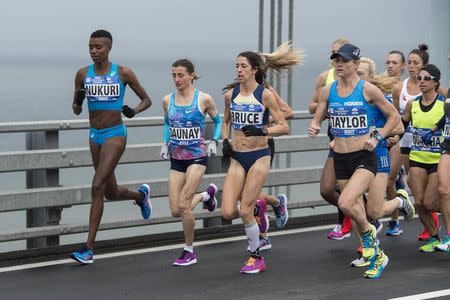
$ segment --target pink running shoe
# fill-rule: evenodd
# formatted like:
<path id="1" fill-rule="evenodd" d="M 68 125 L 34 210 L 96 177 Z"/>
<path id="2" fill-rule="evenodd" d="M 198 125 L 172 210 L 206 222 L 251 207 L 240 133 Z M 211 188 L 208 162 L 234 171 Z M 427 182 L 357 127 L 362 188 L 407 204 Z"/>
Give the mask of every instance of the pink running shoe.
<path id="1" fill-rule="evenodd" d="M 327 236 L 328 239 L 333 240 L 341 240 L 345 238 L 350 237 L 350 232 L 345 233 L 342 229 L 342 225 L 341 224 L 337 224 L 334 228 Z"/>
<path id="2" fill-rule="evenodd" d="M 253 274 L 265 271 L 266 267 L 264 259 L 262 256 L 257 257 L 252 255 L 248 259 L 243 267 L 242 267 L 240 272 L 246 274 Z"/>
<path id="3" fill-rule="evenodd" d="M 174 261 L 173 265 L 178 266 L 186 266 L 191 265 L 197 263 L 197 255 L 186 250 L 183 250 L 181 256 Z"/>
<path id="4" fill-rule="evenodd" d="M 217 186 L 215 184 L 211 183 L 210 183 L 206 190 L 206 191 L 209 195 L 209 197 L 210 197 L 208 201 L 204 202 L 205 208 L 207 208 L 210 212 L 214 211 L 217 206 L 217 200 L 215 196 L 217 194 L 218 190 Z"/>
<path id="5" fill-rule="evenodd" d="M 267 205 L 265 201 L 260 199 L 258 199 L 255 206 L 256 210 L 255 218 L 259 228 L 260 233 L 265 233 L 268 231 L 269 225 L 269 221 L 267 213 L 266 214 L 267 209 Z"/>

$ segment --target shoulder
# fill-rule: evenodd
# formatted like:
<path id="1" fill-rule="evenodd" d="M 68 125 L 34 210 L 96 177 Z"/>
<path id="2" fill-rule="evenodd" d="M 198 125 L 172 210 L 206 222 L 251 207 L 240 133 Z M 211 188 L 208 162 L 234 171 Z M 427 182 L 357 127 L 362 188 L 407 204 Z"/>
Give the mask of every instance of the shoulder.
<path id="1" fill-rule="evenodd" d="M 84 80 L 87 74 L 89 67 L 90 66 L 86 66 L 81 68 L 77 71 L 75 78 L 80 81 Z"/>
<path id="2" fill-rule="evenodd" d="M 118 65 L 118 71 L 121 78 L 122 79 L 125 81 L 128 81 L 136 77 L 134 73 L 130 68 L 120 65 Z"/>
<path id="3" fill-rule="evenodd" d="M 210 95 L 202 91 L 199 91 L 199 100 L 202 101 L 212 101 L 213 99 Z"/>
<path id="4" fill-rule="evenodd" d="M 316 80 L 317 83 L 322 83 L 323 86 L 327 85 L 326 84 L 326 80 L 330 71 L 331 70 L 326 70 L 324 71 L 318 75 L 317 79 Z"/>
<path id="5" fill-rule="evenodd" d="M 233 89 L 228 90 L 227 93 L 226 91 L 224 95 L 225 99 L 226 100 L 230 101 L 231 100 L 232 92 L 233 94 Z"/>

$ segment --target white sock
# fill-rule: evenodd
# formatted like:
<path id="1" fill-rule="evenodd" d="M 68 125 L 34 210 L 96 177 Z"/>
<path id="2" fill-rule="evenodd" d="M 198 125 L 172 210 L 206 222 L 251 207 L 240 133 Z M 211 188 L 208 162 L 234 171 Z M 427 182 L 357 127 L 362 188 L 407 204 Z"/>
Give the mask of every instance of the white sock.
<path id="1" fill-rule="evenodd" d="M 184 250 L 189 251 L 187 252 L 193 253 L 193 246 L 194 245 L 190 246 L 185 245 L 184 248 Z"/>
<path id="2" fill-rule="evenodd" d="M 404 200 L 400 197 L 396 197 L 396 198 L 399 202 L 399 204 L 398 208 L 403 208 L 404 204 Z"/>
<path id="3" fill-rule="evenodd" d="M 210 198 L 209 192 L 208 194 L 205 190 L 204 192 L 201 193 L 202 197 L 202 201 L 205 202 L 209 200 Z"/>
<path id="4" fill-rule="evenodd" d="M 259 228 L 255 221 L 254 223 L 245 225 L 245 231 L 247 236 L 250 249 L 251 252 L 255 252 L 259 247 Z"/>

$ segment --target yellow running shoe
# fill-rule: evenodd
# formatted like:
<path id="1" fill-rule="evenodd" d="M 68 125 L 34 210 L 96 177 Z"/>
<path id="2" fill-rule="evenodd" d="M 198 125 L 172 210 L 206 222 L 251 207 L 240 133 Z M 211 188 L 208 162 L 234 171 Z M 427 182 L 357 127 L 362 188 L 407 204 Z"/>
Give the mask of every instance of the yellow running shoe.
<path id="1" fill-rule="evenodd" d="M 377 257 L 375 262 L 372 268 L 371 268 L 364 273 L 364 277 L 370 279 L 375 279 L 380 278 L 381 275 L 383 271 L 387 265 L 389 261 L 389 259 L 387 255 L 380 249 L 379 248 Z"/>
<path id="2" fill-rule="evenodd" d="M 435 251 L 435 247 L 439 245 L 440 245 L 441 241 L 435 238 L 430 238 L 430 240 L 424 245 L 419 248 L 420 252 L 429 252 L 427 253 L 433 252 Z"/>

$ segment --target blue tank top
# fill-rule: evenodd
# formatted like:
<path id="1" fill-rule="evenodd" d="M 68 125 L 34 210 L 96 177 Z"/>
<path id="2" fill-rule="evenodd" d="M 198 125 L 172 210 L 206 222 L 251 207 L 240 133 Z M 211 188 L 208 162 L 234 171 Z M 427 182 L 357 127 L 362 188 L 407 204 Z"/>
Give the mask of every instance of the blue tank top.
<path id="1" fill-rule="evenodd" d="M 86 96 L 89 110 L 113 110 L 120 111 L 123 104 L 123 100 L 125 92 L 125 86 L 119 76 L 118 65 L 113 63 L 111 65 L 109 73 L 101 76 L 97 75 L 95 72 L 93 64 L 89 66 L 84 82 L 84 87 L 86 91 Z"/>
<path id="2" fill-rule="evenodd" d="M 359 80 L 358 84 L 349 96 L 342 98 L 338 95 L 337 88 L 338 81 L 334 81 L 331 85 L 328 100 L 328 110 L 330 117 L 330 122 L 334 136 L 341 138 L 347 138 L 360 136 L 368 134 L 370 129 L 370 121 L 372 118 L 372 110 L 363 95 L 363 86 L 364 82 L 363 80 Z"/>
<path id="3" fill-rule="evenodd" d="M 230 106 L 230 110 L 232 119 L 232 125 L 233 129 L 239 130 L 243 127 L 247 125 L 253 125 L 260 128 L 267 124 L 269 119 L 269 112 L 262 103 L 262 97 L 264 89 L 263 85 L 258 85 L 254 92 L 248 96 L 244 96 L 240 94 L 240 86 L 238 86 L 233 89 Z"/>
<path id="4" fill-rule="evenodd" d="M 370 120 L 369 121 L 369 126 L 372 128 L 381 128 L 385 125 L 387 120 L 385 116 L 381 110 L 375 105 L 370 105 L 369 103 L 369 108 L 371 111 L 370 115 L 372 116 Z M 378 148 L 384 147 L 385 149 L 387 146 L 387 142 L 384 138 L 382 142 L 378 142 L 377 147 Z M 390 99 L 385 96 L 386 101 L 391 102 L 388 100 Z"/>
<path id="5" fill-rule="evenodd" d="M 204 143 L 205 130 L 204 119 L 205 121 L 205 116 L 199 107 L 199 91 L 195 90 L 191 105 L 181 106 L 176 105 L 175 98 L 176 92 L 172 93 L 168 110 L 168 116 L 170 135 L 169 152 L 171 157 L 175 159 L 184 160 L 207 156 L 207 149 Z"/>

